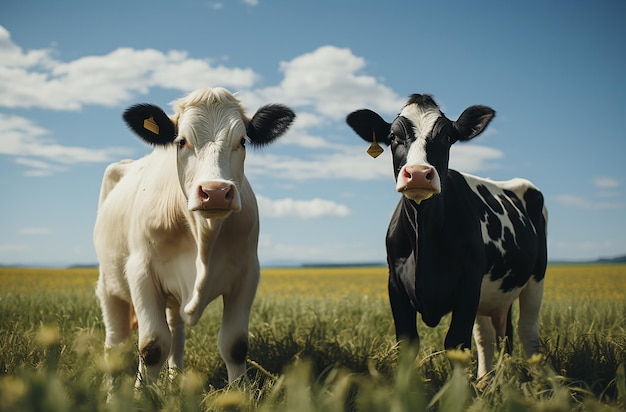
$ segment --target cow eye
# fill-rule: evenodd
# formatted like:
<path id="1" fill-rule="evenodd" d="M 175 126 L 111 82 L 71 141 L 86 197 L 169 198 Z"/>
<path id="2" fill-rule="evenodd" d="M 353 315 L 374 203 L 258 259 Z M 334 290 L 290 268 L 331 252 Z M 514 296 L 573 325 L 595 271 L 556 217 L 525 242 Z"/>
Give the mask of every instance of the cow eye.
<path id="1" fill-rule="evenodd" d="M 402 135 L 397 135 L 393 132 L 390 132 L 389 139 L 389 141 L 396 144 L 400 144 L 404 142 L 404 140 Z"/>
<path id="2" fill-rule="evenodd" d="M 245 145 L 246 141 L 245 137 L 242 137 L 240 141 L 240 146 L 245 148 Z"/>
<path id="3" fill-rule="evenodd" d="M 181 149 L 185 148 L 186 144 L 187 144 L 186 139 L 182 138 L 184 137 L 179 137 L 177 143 L 177 148 L 179 149 Z"/>

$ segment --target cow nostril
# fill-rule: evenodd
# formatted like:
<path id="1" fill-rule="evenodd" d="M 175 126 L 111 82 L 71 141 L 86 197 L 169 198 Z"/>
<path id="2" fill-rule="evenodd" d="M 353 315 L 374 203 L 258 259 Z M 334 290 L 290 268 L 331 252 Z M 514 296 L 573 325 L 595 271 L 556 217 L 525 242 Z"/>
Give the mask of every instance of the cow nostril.
<path id="1" fill-rule="evenodd" d="M 432 181 L 433 177 L 433 174 L 432 170 L 428 172 L 425 177 L 427 181 Z"/>
<path id="2" fill-rule="evenodd" d="M 201 199 L 206 200 L 209 198 L 209 194 L 207 190 L 206 192 L 203 187 L 204 186 L 199 186 L 198 189 L 198 194 Z"/>
<path id="3" fill-rule="evenodd" d="M 233 199 L 234 195 L 234 188 L 231 186 L 228 190 L 225 195 L 225 199 L 228 201 L 231 201 Z"/>

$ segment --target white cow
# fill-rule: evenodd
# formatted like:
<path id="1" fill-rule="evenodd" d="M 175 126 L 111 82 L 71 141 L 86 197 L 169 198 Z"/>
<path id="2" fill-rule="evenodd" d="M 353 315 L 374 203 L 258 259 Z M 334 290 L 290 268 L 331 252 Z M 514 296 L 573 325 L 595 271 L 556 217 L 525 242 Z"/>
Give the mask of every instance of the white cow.
<path id="1" fill-rule="evenodd" d="M 171 372 L 182 368 L 186 325 L 195 325 L 207 304 L 219 296 L 223 296 L 223 317 L 218 339 L 218 347 L 227 367 L 229 382 L 244 374 L 248 345 L 248 326 L 250 310 L 256 291 L 260 272 L 257 254 L 259 226 L 256 198 L 244 174 L 245 145 L 260 146 L 268 144 L 287 131 L 295 116 L 294 112 L 281 104 L 261 107 L 252 118 L 246 117 L 238 100 L 227 90 L 220 88 L 198 90 L 175 102 L 175 114 L 169 118 L 158 106 L 145 104 L 132 106 L 124 114 L 125 121 L 137 135 L 155 147 L 152 153 L 136 161 L 127 160 L 108 165 L 103 179 L 94 234 L 94 242 L 100 266 L 96 292 L 100 302 L 106 329 L 105 353 L 129 339 L 133 306 L 137 317 L 140 359 L 137 386 L 144 380 L 155 381 L 166 358 Z"/>

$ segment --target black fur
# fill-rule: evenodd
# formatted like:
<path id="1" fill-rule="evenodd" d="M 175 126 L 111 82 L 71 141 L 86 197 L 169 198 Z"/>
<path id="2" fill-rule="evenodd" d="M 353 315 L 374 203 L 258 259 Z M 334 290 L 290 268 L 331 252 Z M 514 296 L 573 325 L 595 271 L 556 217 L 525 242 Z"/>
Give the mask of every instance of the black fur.
<path id="1" fill-rule="evenodd" d="M 158 146 L 166 145 L 172 142 L 176 136 L 176 130 L 175 126 L 165 112 L 157 106 L 143 103 L 131 106 L 123 113 L 123 118 L 129 128 L 143 140 L 151 145 Z M 144 121 L 150 117 L 151 115 L 159 128 L 158 135 L 144 127 Z"/>
<path id="2" fill-rule="evenodd" d="M 262 107 L 258 110 L 247 125 L 247 134 L 252 146 L 261 147 L 270 144 L 277 138 L 286 132 L 292 123 L 296 115 L 291 109 L 283 105 L 277 104 L 271 104 Z"/>
<path id="3" fill-rule="evenodd" d="M 248 340 L 246 336 L 242 335 L 235 340 L 231 346 L 230 351 L 230 358 L 235 362 L 240 364 L 245 362 L 247 357 L 248 349 Z"/>
<path id="4" fill-rule="evenodd" d="M 147 366 L 152 366 L 160 364 L 161 360 L 161 348 L 157 339 L 152 339 L 141 348 L 140 349 L 140 355 L 144 364 Z"/>
<path id="5" fill-rule="evenodd" d="M 378 143 L 390 145 L 389 134 L 391 124 L 387 122 L 376 113 L 368 109 L 362 109 L 351 113 L 347 116 L 346 120 L 349 126 L 365 141 L 372 142 L 374 134 Z"/>
<path id="6" fill-rule="evenodd" d="M 484 130 L 495 116 L 495 111 L 487 106 L 474 105 L 469 107 L 462 113 L 454 124 L 456 129 L 458 132 L 455 137 L 459 140 L 463 141 L 467 141 L 475 137 Z"/>

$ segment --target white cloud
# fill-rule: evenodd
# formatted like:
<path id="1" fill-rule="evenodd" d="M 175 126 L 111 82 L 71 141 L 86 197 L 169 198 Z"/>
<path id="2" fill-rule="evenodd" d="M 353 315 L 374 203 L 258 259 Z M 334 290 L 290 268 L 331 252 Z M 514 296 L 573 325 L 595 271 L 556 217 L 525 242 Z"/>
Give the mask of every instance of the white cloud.
<path id="1" fill-rule="evenodd" d="M 21 235 L 34 236 L 47 235 L 52 233 L 50 229 L 45 227 L 26 227 L 19 230 L 19 234 Z"/>
<path id="2" fill-rule="evenodd" d="M 554 200 L 562 204 L 562 205 L 578 209 L 589 210 L 601 210 L 620 209 L 626 207 L 626 204 L 622 202 L 615 202 L 597 201 L 592 197 L 585 197 L 569 194 L 554 195 Z"/>
<path id="3" fill-rule="evenodd" d="M 452 146 L 450 153 L 450 160 L 449 167 L 463 172 L 473 173 L 483 171 L 491 170 L 498 167 L 497 160 L 503 158 L 504 154 L 500 150 L 486 146 L 470 144 L 456 144 Z"/>
<path id="4" fill-rule="evenodd" d="M 151 49 L 137 50 L 130 48 L 119 48 L 106 55 L 96 56 L 87 56 L 68 62 L 63 62 L 53 58 L 53 50 L 44 49 L 25 52 L 11 41 L 9 32 L 0 25 L 0 106 L 11 108 L 40 108 L 58 110 L 78 110 L 87 104 L 112 106 L 128 100 L 139 94 L 146 94 L 153 86 L 188 91 L 196 89 L 198 85 L 217 84 L 237 89 L 251 87 L 258 78 L 257 74 L 250 68 L 231 68 L 213 65 L 210 60 L 190 58 L 186 52 L 173 50 L 166 52 Z"/>
<path id="5" fill-rule="evenodd" d="M 24 166 L 28 168 L 28 170 L 24 172 L 24 175 L 29 176 L 47 176 L 51 175 L 56 172 L 61 172 L 67 170 L 67 168 L 49 163 L 44 161 L 28 158 L 19 157 L 15 159 L 15 163 Z"/>
<path id="6" fill-rule="evenodd" d="M 311 262 L 340 263 L 367 262 L 385 262 L 385 257 L 384 248 L 379 247 L 377 244 L 364 244 L 355 239 L 350 242 L 341 241 L 333 242 L 331 238 L 321 242 L 283 242 L 277 241 L 265 233 L 261 233 L 259 240 L 259 256 L 263 265 L 270 264 L 299 264 Z"/>
<path id="7" fill-rule="evenodd" d="M 295 217 L 303 219 L 308 219 L 328 217 L 343 217 L 349 215 L 350 211 L 347 206 L 332 201 L 317 198 L 310 200 L 296 200 L 288 198 L 273 200 L 264 196 L 257 195 L 257 199 L 259 206 L 259 212 L 262 217 Z"/>
<path id="8" fill-rule="evenodd" d="M 621 184 L 619 180 L 614 178 L 608 177 L 598 177 L 594 179 L 593 178 L 593 183 L 596 188 L 601 189 L 614 189 L 618 188 Z"/>
<path id="9" fill-rule="evenodd" d="M 323 46 L 310 53 L 303 54 L 289 61 L 280 63 L 280 70 L 285 76 L 278 86 L 270 87 L 256 91 L 257 99 L 264 101 L 281 101 L 296 106 L 313 108 L 317 113 L 334 120 L 342 119 L 350 112 L 356 109 L 366 107 L 385 113 L 396 113 L 404 103 L 404 99 L 399 98 L 392 89 L 378 82 L 374 77 L 359 73 L 366 65 L 365 60 L 353 54 L 350 49 L 331 46 Z"/>
<path id="10" fill-rule="evenodd" d="M 1 67 L 19 68 L 22 67 L 34 67 L 49 68 L 51 65 L 51 61 L 50 57 L 51 51 L 47 49 L 33 50 L 27 52 L 23 52 L 22 49 L 11 41 L 10 34 L 4 27 L 0 25 L 0 62 L 2 62 Z"/>
<path id="11" fill-rule="evenodd" d="M 30 249 L 30 246 L 26 244 L 0 244 L 0 260 L 4 262 L 14 258 L 14 253 L 22 252 Z"/>
<path id="12" fill-rule="evenodd" d="M 259 4 L 259 0 L 243 0 L 244 3 L 250 6 L 257 6 Z"/>
<path id="13" fill-rule="evenodd" d="M 33 176 L 46 175 L 66 169 L 62 165 L 81 163 L 99 163 L 112 161 L 132 154 L 130 149 L 118 147 L 95 149 L 73 146 L 64 146 L 47 137 L 49 131 L 36 125 L 28 119 L 18 116 L 0 113 L 0 136 L 2 136 L 2 143 L 0 147 L 0 154 L 15 156 L 15 162 L 31 169 L 26 174 Z"/>
<path id="14" fill-rule="evenodd" d="M 264 152 L 260 153 L 249 152 L 246 167 L 252 174 L 274 176 L 272 177 L 289 180 L 334 179 L 366 180 L 386 178 L 392 179 L 392 166 L 388 150 L 377 159 L 370 158 L 365 151 L 367 147 L 353 147 L 337 145 L 335 151 L 314 152 L 309 158 L 277 155 Z"/>
<path id="15" fill-rule="evenodd" d="M 314 128 L 318 128 L 327 123 L 323 117 L 307 112 L 298 112 L 295 120 L 286 136 L 278 140 L 278 144 L 283 145 L 293 145 L 305 148 L 329 148 L 333 145 L 323 137 L 311 135 L 307 129 Z"/>
<path id="16" fill-rule="evenodd" d="M 621 182 L 617 179 L 610 177 L 597 177 L 592 180 L 592 184 L 598 191 L 592 195 L 586 197 L 570 194 L 563 194 L 555 196 L 555 200 L 563 205 L 577 209 L 590 210 L 609 210 L 626 208 L 626 203 L 615 200 L 611 201 L 611 199 L 619 197 L 621 194 L 617 189 L 621 186 Z"/>

